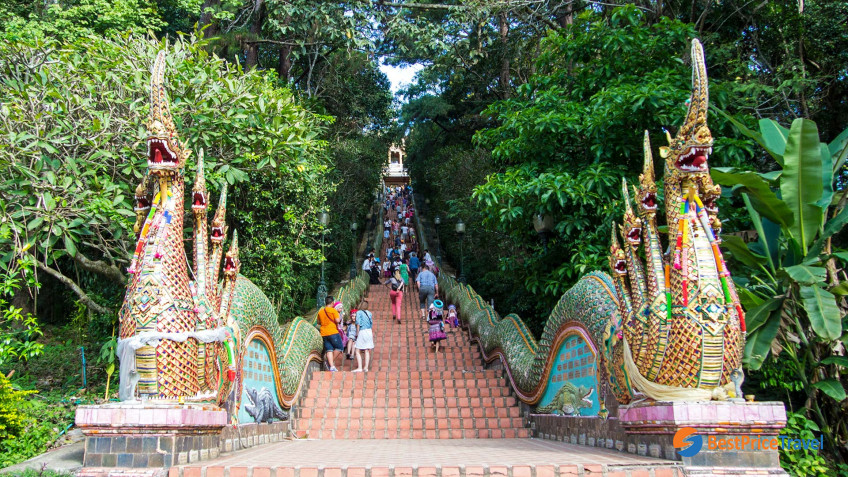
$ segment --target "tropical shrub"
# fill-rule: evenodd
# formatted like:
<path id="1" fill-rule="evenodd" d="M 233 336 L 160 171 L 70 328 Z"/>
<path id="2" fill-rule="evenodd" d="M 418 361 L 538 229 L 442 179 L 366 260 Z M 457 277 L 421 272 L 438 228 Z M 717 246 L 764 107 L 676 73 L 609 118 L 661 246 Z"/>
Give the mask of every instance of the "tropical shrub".
<path id="1" fill-rule="evenodd" d="M 26 423 L 21 408 L 25 400 L 24 397 L 32 392 L 16 390 L 6 376 L 0 373 L 0 442 L 18 437 L 23 431 Z"/>
<path id="2" fill-rule="evenodd" d="M 29 257 L 19 261 L 16 266 L 4 270 L 0 268 L 0 315 L 0 359 L 0 366 L 15 361 L 26 361 L 41 354 L 44 345 L 35 341 L 43 334 L 36 318 L 30 313 L 23 313 L 22 308 L 14 306 L 11 302 L 16 293 L 20 289 L 23 282 L 32 287 L 37 288 L 33 273 L 33 266 Z M 0 232 L 4 229 L 0 228 Z"/>
<path id="3" fill-rule="evenodd" d="M 133 191 L 146 169 L 146 133 L 150 68 L 158 50 L 168 49 L 167 91 L 179 133 L 193 151 L 205 150 L 208 186 L 214 198 L 222 183 L 260 182 L 273 188 L 269 190 L 239 185 L 230 189 L 232 202 L 238 205 L 265 205 L 281 215 L 282 228 L 243 235 L 242 248 L 277 247 L 274 254 L 282 259 L 313 265 L 320 257 L 314 252 L 318 228 L 310 214 L 323 207 L 334 186 L 323 178 L 329 164 L 321 134 L 328 118 L 311 113 L 300 105 L 291 91 L 277 83 L 274 73 L 256 70 L 248 72 L 207 52 L 205 43 L 191 36 L 170 41 L 126 34 L 110 38 L 82 37 L 66 44 L 50 39 L 9 38 L 0 43 L 0 188 L 0 264 L 6 268 L 22 257 L 34 257 L 38 273 L 62 282 L 84 305 L 99 313 L 113 314 L 121 297 L 127 261 L 134 243 Z M 266 279 L 265 290 L 272 296 L 286 292 L 289 275 L 268 275 L 257 257 L 245 255 L 243 270 L 248 277 Z M 230 224 L 238 222 L 249 211 L 230 206 Z M 190 188 L 195 168 L 192 157 L 186 166 Z M 286 233 L 286 247 L 269 239 Z M 307 182 L 309 194 L 300 193 Z"/>
<path id="4" fill-rule="evenodd" d="M 821 451 L 810 449 L 787 449 L 781 446 L 779 450 L 781 466 L 791 475 L 818 476 L 825 477 L 833 474 L 832 469 Z M 809 440 L 818 439 L 821 432 L 815 422 L 806 418 L 803 412 L 788 412 L 787 417 L 787 424 L 780 434 L 790 439 L 802 439 Z"/>
<path id="5" fill-rule="evenodd" d="M 19 395 L 14 401 L 14 413 L 17 419 L 18 432 L 14 437 L 4 438 L 0 437 L 0 468 L 16 464 L 46 451 L 74 422 L 75 406 L 71 404 L 66 396 L 60 395 L 54 395 L 44 396 L 36 394 L 27 399 L 23 399 L 21 395 L 34 394 L 30 391 L 13 391 Z M 3 408 L 4 377 L 0 377 L 0 416 L 2 416 Z M 5 386 L 12 386 L 6 381 Z"/>
<path id="6" fill-rule="evenodd" d="M 844 374 L 848 364 L 844 346 L 848 341 L 845 297 L 848 293 L 848 283 L 838 269 L 848 262 L 848 253 L 837 249 L 831 241 L 848 221 L 848 188 L 836 191 L 848 152 L 848 129 L 829 144 L 820 141 L 816 123 L 805 119 L 796 119 L 788 130 L 772 120 L 760 120 L 760 133 L 738 124 L 741 131 L 758 142 L 775 160 L 779 169 L 765 174 L 731 168 L 712 168 L 712 177 L 718 183 L 732 188 L 743 200 L 758 237 L 757 242 L 745 243 L 739 237 L 724 235 L 722 247 L 743 267 L 737 268 L 736 279 L 740 299 L 747 310 L 747 342 L 744 361 L 749 369 L 758 370 L 769 355 L 791 362 L 783 370 L 791 370 L 803 391 L 805 411 L 825 435 L 831 451 L 838 452 L 848 441 L 848 424 L 843 417 L 848 382 Z"/>

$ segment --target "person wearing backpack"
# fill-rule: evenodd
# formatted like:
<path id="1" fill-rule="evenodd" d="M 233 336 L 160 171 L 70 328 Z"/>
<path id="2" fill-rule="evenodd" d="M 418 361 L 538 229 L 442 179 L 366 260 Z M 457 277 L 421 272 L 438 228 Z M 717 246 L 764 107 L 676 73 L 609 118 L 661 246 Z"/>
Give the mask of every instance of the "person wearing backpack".
<path id="1" fill-rule="evenodd" d="M 417 256 L 417 252 L 412 252 L 408 261 L 409 270 L 410 274 L 410 277 L 412 281 L 413 287 L 417 278 L 418 273 L 420 265 L 420 262 Z"/>
<path id="2" fill-rule="evenodd" d="M 323 341 L 323 346 L 325 354 L 325 361 L 330 371 L 337 371 L 335 364 L 335 352 L 341 352 L 344 348 L 338 326 L 341 321 L 340 314 L 333 305 L 335 299 L 331 296 L 325 297 L 325 307 L 321 308 L 318 313 L 318 322 L 320 326 L 320 331 Z"/>
<path id="3" fill-rule="evenodd" d="M 371 352 L 374 347 L 372 325 L 373 327 L 373 315 L 368 309 L 368 304 L 367 300 L 363 300 L 360 305 L 356 315 L 356 320 L 357 336 L 355 345 L 356 351 L 357 368 L 352 372 L 368 372 L 370 364 Z M 365 350 L 365 366 L 363 369 L 360 350 Z"/>
<path id="4" fill-rule="evenodd" d="M 393 319 L 397 320 L 398 323 L 401 323 L 401 307 L 404 289 L 404 282 L 398 269 L 395 269 L 392 277 L 383 284 L 391 287 L 390 296 Z"/>

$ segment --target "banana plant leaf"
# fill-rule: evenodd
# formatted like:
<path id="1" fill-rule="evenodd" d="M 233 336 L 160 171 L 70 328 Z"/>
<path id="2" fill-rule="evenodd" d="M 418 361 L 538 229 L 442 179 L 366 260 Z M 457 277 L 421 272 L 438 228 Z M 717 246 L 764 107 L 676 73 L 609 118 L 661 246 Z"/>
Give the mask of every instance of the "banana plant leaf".
<path id="1" fill-rule="evenodd" d="M 783 157 L 784 167 L 780 182 L 781 197 L 791 211 L 795 219 L 790 228 L 793 236 L 802 248 L 804 254 L 817 235 L 823 219 L 823 209 L 817 204 L 823 195 L 822 161 L 818 130 L 815 122 L 805 119 L 796 119 L 792 124 Z"/>

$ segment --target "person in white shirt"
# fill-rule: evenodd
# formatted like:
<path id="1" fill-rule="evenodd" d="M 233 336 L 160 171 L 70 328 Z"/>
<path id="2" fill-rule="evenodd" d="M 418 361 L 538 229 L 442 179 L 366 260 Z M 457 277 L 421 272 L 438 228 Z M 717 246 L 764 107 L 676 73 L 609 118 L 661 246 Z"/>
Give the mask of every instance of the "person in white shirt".
<path id="1" fill-rule="evenodd" d="M 431 261 L 432 261 L 431 255 L 430 255 L 429 251 L 425 249 L 425 254 L 423 259 L 425 263 Z"/>
<path id="2" fill-rule="evenodd" d="M 362 270 L 367 271 L 365 272 L 370 272 L 371 269 L 373 265 L 373 254 L 371 254 L 365 259 L 362 265 Z"/>
<path id="3" fill-rule="evenodd" d="M 402 227 L 401 225 L 401 237 L 403 240 L 407 240 L 408 238 L 408 232 L 409 228 L 407 225 L 403 225 Z"/>

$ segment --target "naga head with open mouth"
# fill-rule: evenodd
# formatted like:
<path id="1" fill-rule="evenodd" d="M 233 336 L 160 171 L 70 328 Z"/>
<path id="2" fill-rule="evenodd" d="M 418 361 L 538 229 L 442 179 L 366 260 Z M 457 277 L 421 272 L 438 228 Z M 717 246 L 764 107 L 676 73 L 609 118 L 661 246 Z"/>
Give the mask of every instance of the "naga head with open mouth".
<path id="1" fill-rule="evenodd" d="M 715 183 L 704 187 L 703 198 L 702 197 L 704 207 L 710 216 L 716 216 L 718 212 L 718 209 L 716 201 L 721 195 L 721 187 Z"/>
<path id="2" fill-rule="evenodd" d="M 232 280 L 236 278 L 240 270 L 240 266 L 237 231 L 233 233 L 233 240 L 230 249 L 226 252 L 224 260 L 224 278 Z"/>
<path id="3" fill-rule="evenodd" d="M 658 208 L 657 188 L 654 171 L 653 159 L 648 131 L 646 130 L 644 134 L 644 140 L 643 144 L 644 154 L 644 159 L 643 172 L 639 177 L 639 187 L 636 191 L 637 206 L 641 216 L 650 218 L 654 217 Z"/>
<path id="4" fill-rule="evenodd" d="M 225 182 L 222 188 L 218 207 L 211 223 L 210 240 L 216 245 L 222 244 L 226 234 L 227 228 L 225 223 L 227 194 L 227 186 Z"/>
<path id="5" fill-rule="evenodd" d="M 134 196 L 135 205 L 134 206 L 134 211 L 136 215 L 136 221 L 133 227 L 134 232 L 137 234 L 140 232 L 146 217 L 150 211 L 152 202 L 149 193 L 147 185 L 147 176 L 145 176 L 136 188 Z"/>
<path id="6" fill-rule="evenodd" d="M 626 243 L 633 247 L 637 247 L 640 245 L 642 236 L 642 222 L 640 218 L 635 215 L 631 206 L 626 180 L 622 179 L 622 188 L 625 205 L 625 213 L 623 219 L 622 230 L 622 234 Z"/>
<path id="7" fill-rule="evenodd" d="M 619 244 L 617 236 L 617 227 L 614 221 L 612 227 L 612 234 L 610 251 L 609 262 L 610 268 L 613 274 L 617 276 L 627 276 L 627 271 L 626 256 L 624 251 Z"/>
<path id="8" fill-rule="evenodd" d="M 692 78 L 692 92 L 688 102 L 688 111 L 684 122 L 674 139 L 669 139 L 669 146 L 661 148 L 661 154 L 666 160 L 666 174 L 673 173 L 679 175 L 708 174 L 708 157 L 712 153 L 713 139 L 707 123 L 707 116 L 709 101 L 707 76 L 703 48 L 700 42 L 694 38 L 692 42 L 691 57 L 693 71 Z"/>
<path id="9" fill-rule="evenodd" d="M 134 211 L 138 214 L 145 214 L 151 209 L 151 198 L 147 186 L 147 177 L 145 176 L 136 188 L 134 198 L 135 202 Z"/>
<path id="10" fill-rule="evenodd" d="M 202 149 L 198 155 L 197 169 L 197 173 L 192 193 L 192 202 L 191 207 L 195 216 L 205 216 L 208 204 L 207 196 L 208 192 L 207 191 L 204 170 L 204 155 Z"/>
<path id="11" fill-rule="evenodd" d="M 150 108 L 150 113 L 147 126 L 148 130 L 147 148 L 148 152 L 148 167 L 151 173 L 164 176 L 175 175 L 182 169 L 188 154 L 188 149 L 180 141 L 172 117 L 168 100 L 164 90 L 165 52 L 161 51 L 157 57 L 152 70 Z"/>

